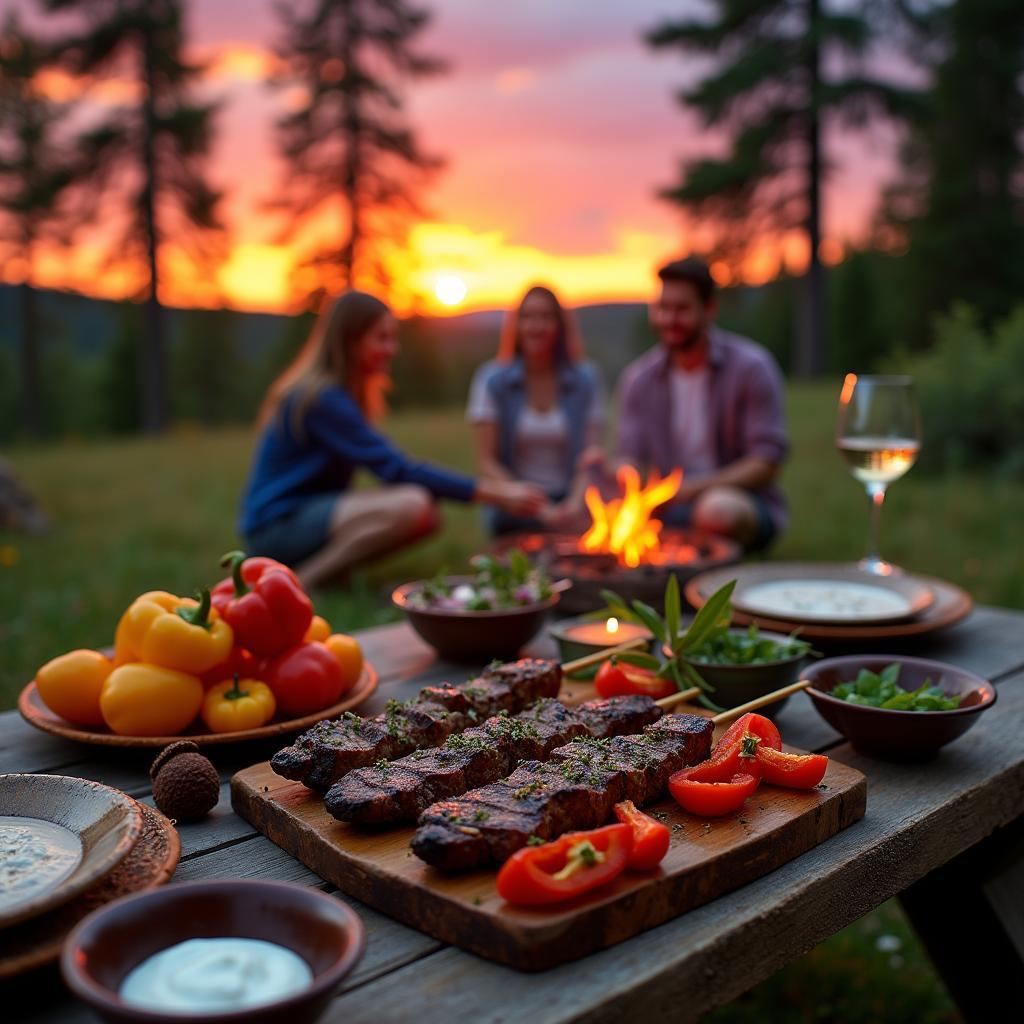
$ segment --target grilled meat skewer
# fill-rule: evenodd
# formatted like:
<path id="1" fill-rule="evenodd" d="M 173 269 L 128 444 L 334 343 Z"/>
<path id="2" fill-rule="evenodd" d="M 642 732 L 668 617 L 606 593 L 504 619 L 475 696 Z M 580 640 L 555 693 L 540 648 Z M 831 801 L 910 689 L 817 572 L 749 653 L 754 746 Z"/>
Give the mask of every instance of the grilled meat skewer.
<path id="1" fill-rule="evenodd" d="M 614 803 L 630 798 L 638 807 L 654 802 L 664 794 L 670 774 L 709 757 L 713 725 L 707 718 L 681 714 L 667 715 L 638 734 L 604 740 L 578 739 L 554 751 L 549 762 L 525 761 L 506 779 L 468 792 L 460 798 L 438 802 L 424 811 L 412 841 L 413 852 L 426 862 L 447 871 L 460 871 L 500 863 L 531 841 L 547 841 L 571 830 L 583 830 L 600 826 L 611 816 Z"/>
<path id="2" fill-rule="evenodd" d="M 384 762 L 348 773 L 330 788 L 324 800 L 326 809 L 338 820 L 368 824 L 415 822 L 421 812 L 438 800 L 452 797 L 507 776 L 521 760 L 546 760 L 553 751 L 579 737 L 606 738 L 638 731 L 661 717 L 662 711 L 649 696 L 630 696 L 605 700 L 594 700 L 571 709 L 555 700 L 544 700 L 515 716 L 500 715 L 450 738 L 439 748 L 416 751 L 396 761 Z"/>
<path id="3" fill-rule="evenodd" d="M 423 688 L 417 697 L 407 702 L 391 701 L 385 712 L 367 720 L 349 712 L 339 719 L 319 722 L 270 759 L 274 772 L 323 793 L 348 771 L 384 760 L 398 759 L 417 749 L 436 747 L 449 737 L 505 710 L 513 715 L 545 697 L 556 697 L 561 685 L 561 668 L 557 662 L 539 659 L 525 659 L 490 667 L 474 680 L 458 685 L 445 684 Z"/>

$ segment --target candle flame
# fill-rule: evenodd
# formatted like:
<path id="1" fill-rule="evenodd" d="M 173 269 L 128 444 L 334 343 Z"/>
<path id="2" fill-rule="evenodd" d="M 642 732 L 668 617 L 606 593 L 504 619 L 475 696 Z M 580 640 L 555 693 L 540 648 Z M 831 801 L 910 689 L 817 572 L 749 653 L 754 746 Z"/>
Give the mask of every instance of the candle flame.
<path id="1" fill-rule="evenodd" d="M 607 619 L 606 628 L 609 634 L 616 634 L 619 629 L 619 623 L 616 617 L 612 616 Z"/>

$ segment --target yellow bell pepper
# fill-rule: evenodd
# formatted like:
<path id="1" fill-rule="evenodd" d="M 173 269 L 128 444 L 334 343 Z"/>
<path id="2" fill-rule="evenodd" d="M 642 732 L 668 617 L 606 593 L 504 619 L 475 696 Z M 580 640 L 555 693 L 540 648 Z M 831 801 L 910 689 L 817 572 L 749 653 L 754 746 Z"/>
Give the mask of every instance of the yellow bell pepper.
<path id="1" fill-rule="evenodd" d="M 239 681 L 237 674 L 234 679 L 216 684 L 207 692 L 203 702 L 202 717 L 205 724 L 213 733 L 224 733 L 259 728 L 271 720 L 276 710 L 276 703 L 272 690 L 263 682 L 251 679 Z"/>
<path id="2" fill-rule="evenodd" d="M 51 660 L 38 670 L 35 680 L 36 687 L 40 697 L 49 709 L 73 724 L 85 726 L 103 725 L 100 703 L 101 688 L 114 667 L 111 661 L 96 650 L 81 649 L 72 651 Z"/>
<path id="3" fill-rule="evenodd" d="M 210 605 L 210 592 L 205 589 L 200 593 L 200 602 L 159 591 L 149 592 L 136 599 L 120 619 L 115 636 L 115 665 L 138 662 L 166 667 L 194 675 L 201 675 L 225 660 L 231 651 L 234 639 L 231 628 Z"/>
<path id="4" fill-rule="evenodd" d="M 328 622 L 322 617 L 318 615 L 314 615 L 309 627 L 306 632 L 303 638 L 304 643 L 325 641 L 331 633 L 331 628 Z"/>
<path id="5" fill-rule="evenodd" d="M 105 723 L 117 734 L 138 736 L 168 736 L 180 734 L 194 721 L 202 705 L 204 689 L 197 677 L 166 667 L 143 663 L 129 663 L 115 668 L 103 684 L 100 696 L 100 706 Z"/>

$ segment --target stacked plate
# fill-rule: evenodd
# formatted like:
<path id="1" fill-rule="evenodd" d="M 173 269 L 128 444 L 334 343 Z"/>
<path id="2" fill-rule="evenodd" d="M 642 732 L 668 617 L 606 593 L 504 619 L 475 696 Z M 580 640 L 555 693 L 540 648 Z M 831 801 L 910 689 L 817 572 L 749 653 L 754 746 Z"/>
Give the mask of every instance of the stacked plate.
<path id="1" fill-rule="evenodd" d="M 685 593 L 691 604 L 698 608 L 722 585 L 732 579 L 737 580 L 732 599 L 735 624 L 755 622 L 765 629 L 788 633 L 798 628 L 803 638 L 819 642 L 876 641 L 922 636 L 947 627 L 964 618 L 972 608 L 971 598 L 964 590 L 944 581 L 909 573 L 887 576 L 874 575 L 849 564 L 780 562 L 737 566 L 701 574 L 686 584 Z"/>
<path id="2" fill-rule="evenodd" d="M 88 780 L 57 775 L 0 774 L 0 979 L 55 960 L 65 933 L 94 907 L 124 894 L 162 884 L 172 876 L 180 853 L 179 837 L 166 818 L 117 790 Z"/>

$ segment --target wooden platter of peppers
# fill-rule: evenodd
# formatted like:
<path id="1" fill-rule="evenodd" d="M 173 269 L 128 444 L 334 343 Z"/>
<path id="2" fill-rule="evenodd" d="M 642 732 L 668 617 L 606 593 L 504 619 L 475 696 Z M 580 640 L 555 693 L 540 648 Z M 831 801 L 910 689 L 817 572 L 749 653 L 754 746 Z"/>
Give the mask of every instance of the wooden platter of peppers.
<path id="1" fill-rule="evenodd" d="M 271 559 L 230 552 L 221 563 L 230 573 L 213 587 L 201 589 L 194 600 L 155 590 L 141 595 L 125 610 L 116 628 L 113 650 L 73 650 L 43 665 L 19 696 L 18 709 L 30 725 L 78 742 L 129 747 L 159 747 L 186 737 L 201 745 L 258 740 L 303 730 L 321 719 L 336 716 L 362 702 L 377 687 L 378 674 L 364 659 L 356 639 L 332 631 L 326 620 L 314 613 L 313 604 L 290 568 Z"/>
<path id="2" fill-rule="evenodd" d="M 280 778 L 266 762 L 243 770 L 232 778 L 232 802 L 237 812 L 323 878 L 381 911 L 438 938 L 520 970 L 543 970 L 621 942 L 758 878 L 816 846 L 863 817 L 866 806 L 866 779 L 859 771 L 821 755 L 785 749 L 777 726 L 761 715 L 748 712 L 726 729 L 706 762 L 677 771 L 669 780 L 669 796 L 642 811 L 627 801 L 614 806 L 616 822 L 521 848 L 499 868 L 447 876 L 410 855 L 411 828 L 371 829 L 340 823 L 328 814 L 321 798 L 300 784 Z"/>

